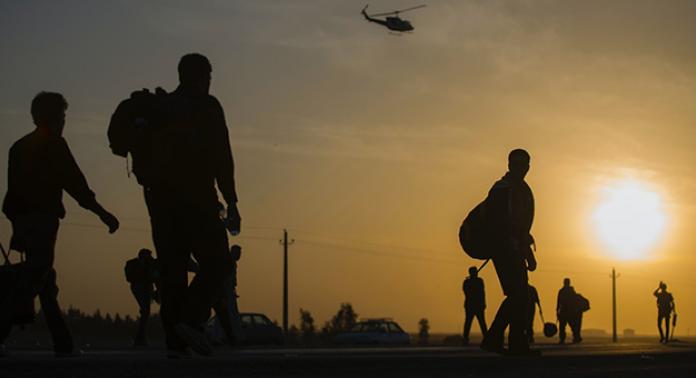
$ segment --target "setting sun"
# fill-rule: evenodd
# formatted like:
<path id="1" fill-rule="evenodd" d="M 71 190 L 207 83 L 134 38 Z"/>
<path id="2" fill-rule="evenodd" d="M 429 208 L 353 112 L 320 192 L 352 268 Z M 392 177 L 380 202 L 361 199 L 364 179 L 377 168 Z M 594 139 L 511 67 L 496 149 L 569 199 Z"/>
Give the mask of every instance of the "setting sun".
<path id="1" fill-rule="evenodd" d="M 600 239 L 617 258 L 624 260 L 630 260 L 645 257 L 650 247 L 654 245 L 664 233 L 666 218 L 662 205 L 662 199 L 659 194 L 653 191 L 644 184 L 636 181 L 623 181 L 604 188 L 604 198 L 594 211 L 593 218 L 597 233 Z"/>

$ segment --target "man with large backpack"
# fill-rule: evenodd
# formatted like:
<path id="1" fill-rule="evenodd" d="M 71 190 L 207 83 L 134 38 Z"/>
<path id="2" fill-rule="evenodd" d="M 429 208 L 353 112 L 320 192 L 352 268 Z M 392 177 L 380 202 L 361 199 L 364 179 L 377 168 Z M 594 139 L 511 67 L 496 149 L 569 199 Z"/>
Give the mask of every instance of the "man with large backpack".
<path id="1" fill-rule="evenodd" d="M 22 273 L 11 295 L 6 296 L 0 304 L 0 346 L 4 341 L 13 326 L 13 313 L 26 298 L 33 298 L 38 295 L 43 313 L 53 340 L 54 353 L 58 357 L 70 357 L 80 355 L 81 351 L 74 346 L 71 334 L 66 324 L 57 299 L 56 271 L 53 267 L 56 242 L 60 221 L 66 214 L 62 200 L 64 191 L 77 201 L 79 205 L 95 214 L 107 227 L 111 234 L 119 228 L 118 219 L 100 205 L 86 180 L 62 135 L 65 124 L 65 115 L 68 105 L 64 97 L 59 93 L 41 92 L 32 100 L 31 113 L 36 129 L 14 143 L 9 152 L 7 191 L 3 205 L 3 212 L 11 222 L 13 233 L 10 248 L 24 253 L 26 257 Z"/>
<path id="2" fill-rule="evenodd" d="M 159 285 L 158 280 L 159 273 L 157 267 L 157 260 L 152 257 L 152 252 L 148 249 L 141 249 L 137 257 L 127 261 L 124 268 L 126 279 L 129 282 L 131 291 L 139 306 L 139 320 L 138 329 L 134 341 L 134 346 L 147 346 L 147 325 L 150 314 L 151 305 L 152 301 L 156 299 L 156 284 Z"/>
<path id="3" fill-rule="evenodd" d="M 136 126 L 132 134 L 137 138 L 132 142 L 133 167 L 139 182 L 144 186 L 145 199 L 150 216 L 154 243 L 157 254 L 161 276 L 161 314 L 166 336 L 167 356 L 171 358 L 190 358 L 189 348 L 202 355 L 208 355 L 213 352 L 203 332 L 211 307 L 222 293 L 225 255 L 229 251 L 225 226 L 234 234 L 239 232 L 241 219 L 237 207 L 233 161 L 223 109 L 217 99 L 209 94 L 212 68 L 207 58 L 199 54 L 187 54 L 181 58 L 178 67 L 180 85 L 173 93 L 150 95 L 143 93 L 140 103 L 150 107 L 131 117 L 120 117 L 118 108 L 111 120 L 116 127 L 122 119 L 134 120 Z M 199 265 L 199 271 L 188 286 L 187 267 L 192 252 Z M 227 205 L 226 220 L 222 221 L 217 193 L 218 189 Z M 115 138 L 111 138 L 111 129 L 119 130 L 110 126 L 110 137 L 114 153 L 119 153 L 114 146 Z M 133 95 L 129 103 L 135 103 Z M 138 130 L 148 131 L 138 134 Z"/>
<path id="4" fill-rule="evenodd" d="M 485 208 L 492 253 L 492 258 L 505 298 L 501 305 L 491 326 L 485 336 L 481 346 L 484 350 L 499 353 L 506 353 L 503 346 L 505 330 L 509 324 L 508 353 L 512 355 L 526 356 L 539 355 L 539 351 L 531 350 L 525 333 L 528 297 L 528 271 L 535 271 L 537 263 L 532 249 L 533 239 L 530 233 L 534 215 L 534 199 L 531 189 L 524 180 L 529 169 L 530 157 L 526 150 L 516 149 L 508 154 L 508 171 L 491 189 L 485 202 Z"/>

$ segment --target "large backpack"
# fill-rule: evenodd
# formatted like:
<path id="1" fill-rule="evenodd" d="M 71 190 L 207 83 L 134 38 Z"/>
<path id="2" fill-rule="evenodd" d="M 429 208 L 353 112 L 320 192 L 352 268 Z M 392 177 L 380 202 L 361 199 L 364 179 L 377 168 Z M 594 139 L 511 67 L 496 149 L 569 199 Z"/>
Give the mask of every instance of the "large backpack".
<path id="1" fill-rule="evenodd" d="M 459 238 L 460 244 L 466 254 L 475 259 L 479 259 L 484 260 L 492 258 L 495 250 L 493 240 L 488 223 L 486 207 L 486 199 L 469 212 L 469 213 L 460 227 L 459 232 Z"/>
<path id="2" fill-rule="evenodd" d="M 142 274 L 141 267 L 137 258 L 135 258 L 127 261 L 124 268 L 124 272 L 126 277 L 127 282 L 134 283 L 140 281 Z"/>
<path id="3" fill-rule="evenodd" d="M 163 105 L 167 95 L 166 91 L 158 87 L 153 94 L 147 89 L 133 92 L 129 98 L 122 101 L 113 113 L 108 129 L 108 137 L 112 154 L 127 158 L 130 153 L 132 160 L 132 171 L 135 175 L 138 183 L 144 186 L 148 184 L 151 174 L 152 146 L 153 134 L 157 128 L 163 124 Z"/>
<path id="4" fill-rule="evenodd" d="M 589 310 L 590 310 L 590 304 L 589 300 L 580 294 L 578 294 L 580 293 L 576 294 L 576 302 L 577 310 L 580 312 L 585 312 Z"/>

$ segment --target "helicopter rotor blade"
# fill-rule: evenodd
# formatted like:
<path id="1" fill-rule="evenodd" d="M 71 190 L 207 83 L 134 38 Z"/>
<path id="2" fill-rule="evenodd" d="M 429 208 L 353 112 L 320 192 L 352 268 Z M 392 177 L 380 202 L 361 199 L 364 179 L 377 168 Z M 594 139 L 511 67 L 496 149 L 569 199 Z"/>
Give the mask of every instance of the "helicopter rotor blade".
<path id="1" fill-rule="evenodd" d="M 397 15 L 401 13 L 417 9 L 423 8 L 427 6 L 426 4 L 422 4 L 422 5 L 412 7 L 394 11 L 381 13 L 373 14 L 369 16 L 374 17 L 393 15 Z"/>
<path id="2" fill-rule="evenodd" d="M 426 7 L 427 5 L 425 4 L 421 4 L 423 5 L 420 5 L 408 8 L 395 11 L 395 13 L 400 13 L 409 11 Z"/>
<path id="3" fill-rule="evenodd" d="M 399 12 L 392 11 L 394 12 L 389 12 L 373 14 L 369 15 L 370 17 L 374 17 L 385 16 L 397 14 Z"/>

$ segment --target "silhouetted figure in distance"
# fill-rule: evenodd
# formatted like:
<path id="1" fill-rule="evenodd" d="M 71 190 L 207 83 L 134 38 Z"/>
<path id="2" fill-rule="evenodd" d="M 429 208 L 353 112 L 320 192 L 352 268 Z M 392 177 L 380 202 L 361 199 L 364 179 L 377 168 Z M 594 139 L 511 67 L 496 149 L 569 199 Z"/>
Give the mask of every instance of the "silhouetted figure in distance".
<path id="1" fill-rule="evenodd" d="M 71 334 L 65 323 L 57 298 L 56 272 L 53 267 L 56 241 L 60 220 L 66 215 L 62 200 L 63 190 L 76 200 L 80 206 L 96 214 L 113 234 L 119 227 L 119 221 L 98 203 L 86 180 L 62 135 L 65 124 L 65 115 L 68 105 L 64 97 L 59 93 L 41 92 L 32 100 L 31 113 L 36 129 L 14 143 L 9 152 L 8 187 L 3 206 L 3 212 L 11 222 L 13 231 L 11 248 L 25 253 L 26 265 L 15 291 L 0 304 L 0 345 L 4 342 L 12 327 L 12 310 L 22 298 L 39 296 L 42 310 L 52 337 L 55 356 L 66 357 L 81 355 L 81 351 L 74 346 Z"/>
<path id="2" fill-rule="evenodd" d="M 653 295 L 657 298 L 658 316 L 658 327 L 660 335 L 660 342 L 665 343 L 669 342 L 670 332 L 670 325 L 671 315 L 675 308 L 674 300 L 672 294 L 666 291 L 667 285 L 661 281 L 658 288 L 654 291 Z M 662 324 L 664 320 L 665 326 L 665 334 L 663 331 Z"/>
<path id="3" fill-rule="evenodd" d="M 482 349 L 504 354 L 504 338 L 505 330 L 509 324 L 508 346 L 510 355 L 540 355 L 538 351 L 530 349 L 525 333 L 528 297 L 528 271 L 535 271 L 537 263 L 531 247 L 534 241 L 530 233 L 534 215 L 534 199 L 531 189 L 524 180 L 529 169 L 530 157 L 525 150 L 517 149 L 510 152 L 508 159 L 508 171 L 491 189 L 486 200 L 487 211 L 493 240 L 497 243 L 492 259 L 505 297 L 481 345 Z"/>
<path id="4" fill-rule="evenodd" d="M 566 325 L 570 326 L 573 336 L 573 342 L 577 343 L 582 340 L 580 332 L 581 332 L 582 310 L 579 309 L 578 304 L 578 295 L 575 290 L 570 284 L 570 279 L 565 277 L 563 287 L 559 290 L 557 298 L 557 306 L 556 310 L 559 323 L 559 343 L 564 345 L 566 337 Z"/>
<path id="5" fill-rule="evenodd" d="M 161 275 L 161 314 L 166 336 L 167 356 L 171 358 L 190 358 L 189 347 L 200 354 L 209 355 L 212 350 L 203 333 L 205 323 L 216 300 L 222 295 L 225 264 L 225 255 L 228 251 L 228 241 L 224 224 L 220 218 L 219 203 L 216 186 L 227 205 L 227 218 L 234 234 L 239 231 L 240 218 L 237 206 L 232 153 L 223 109 L 217 99 L 209 94 L 212 68 L 207 58 L 199 54 L 189 54 L 182 57 L 178 66 L 180 84 L 176 90 L 167 96 L 162 129 L 153 134 L 151 177 L 145 189 L 145 197 L 151 220 L 153 239 L 158 257 Z M 192 252 L 199 265 L 199 271 L 187 287 L 187 264 Z"/>
<path id="6" fill-rule="evenodd" d="M 473 266 L 469 268 L 469 276 L 463 282 L 462 287 L 465 297 L 464 307 L 465 311 L 465 318 L 463 336 L 462 341 L 463 345 L 468 345 L 469 341 L 469 336 L 472 323 L 475 316 L 480 327 L 482 336 L 485 336 L 487 329 L 485 318 L 485 307 L 486 309 L 484 281 L 478 275 L 478 271 L 477 267 Z"/>
<path id="7" fill-rule="evenodd" d="M 152 256 L 152 252 L 147 249 L 141 249 L 138 254 L 138 257 L 127 261 L 124 269 L 127 281 L 129 282 L 131 291 L 137 302 L 139 307 L 139 316 L 138 329 L 134 341 L 134 346 L 144 346 L 148 345 L 146 332 L 152 300 L 156 300 L 156 286 L 159 273 L 157 267 L 157 262 Z"/>
<path id="8" fill-rule="evenodd" d="M 534 332 L 533 328 L 536 309 L 537 305 L 541 312 L 541 307 L 538 292 L 536 288 L 530 284 L 529 289 L 527 321 L 526 335 L 529 343 L 532 344 L 535 342 L 534 336 Z"/>

